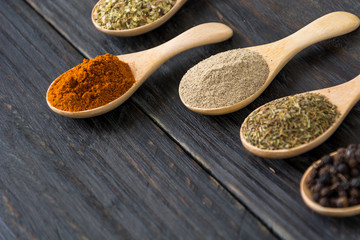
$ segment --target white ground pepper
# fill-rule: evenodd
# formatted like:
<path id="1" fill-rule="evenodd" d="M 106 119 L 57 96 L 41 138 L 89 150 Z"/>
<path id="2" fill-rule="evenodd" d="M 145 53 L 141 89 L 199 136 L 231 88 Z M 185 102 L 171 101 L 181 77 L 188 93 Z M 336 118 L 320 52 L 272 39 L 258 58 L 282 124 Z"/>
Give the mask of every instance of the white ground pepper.
<path id="1" fill-rule="evenodd" d="M 269 69 L 267 63 L 261 55 L 255 52 L 243 49 L 236 49 L 217 54 L 206 59 L 200 62 L 189 70 L 183 77 L 180 83 L 179 90 L 180 96 L 183 102 L 187 105 L 198 108 L 216 108 L 229 106 L 239 102 L 247 98 L 257 91 L 263 85 L 267 78 L 269 73 Z"/>

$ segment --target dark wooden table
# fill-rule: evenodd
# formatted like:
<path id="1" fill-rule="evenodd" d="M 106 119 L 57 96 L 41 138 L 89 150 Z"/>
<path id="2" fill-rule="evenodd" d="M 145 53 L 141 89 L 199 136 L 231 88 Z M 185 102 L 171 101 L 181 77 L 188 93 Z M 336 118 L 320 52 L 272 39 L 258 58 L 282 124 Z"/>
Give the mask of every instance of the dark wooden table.
<path id="1" fill-rule="evenodd" d="M 276 98 L 305 91 L 328 87 L 348 81 L 360 73 L 360 30 L 309 47 L 293 58 L 258 99 L 242 110 L 223 116 L 204 116 L 192 112 L 183 106 L 178 95 L 179 81 L 186 71 L 201 60 L 225 50 L 268 43 L 289 35 L 320 16 L 333 11 L 344 10 L 360 15 L 360 0 L 333 0 L 323 1 L 301 0 L 189 0 L 179 12 L 166 24 L 150 33 L 138 37 L 124 38 L 108 36 L 96 30 L 91 24 L 90 13 L 97 0 L 0 0 L 0 79 L 0 239 L 248 239 L 360 239 L 360 216 L 338 219 L 319 215 L 308 209 L 300 198 L 299 185 L 302 174 L 309 165 L 323 155 L 352 143 L 360 143 L 360 103 L 356 105 L 333 136 L 316 149 L 297 157 L 285 160 L 273 160 L 256 157 L 244 149 L 239 138 L 239 128 L 245 117 L 257 107 Z M 196 25 L 211 21 L 222 22 L 234 29 L 234 36 L 226 42 L 192 49 L 171 59 L 155 72 L 133 97 L 120 107 L 105 115 L 89 119 L 69 119 L 53 113 L 46 104 L 45 93 L 50 83 L 60 74 L 81 62 L 83 58 L 91 58 L 108 52 L 116 55 L 143 50 L 159 45 Z"/>

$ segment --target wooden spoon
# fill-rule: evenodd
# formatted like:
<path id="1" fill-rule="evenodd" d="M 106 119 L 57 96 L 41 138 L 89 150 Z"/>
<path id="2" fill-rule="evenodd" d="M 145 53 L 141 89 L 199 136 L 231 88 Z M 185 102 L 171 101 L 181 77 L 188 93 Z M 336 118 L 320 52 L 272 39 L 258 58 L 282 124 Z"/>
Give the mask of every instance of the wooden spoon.
<path id="1" fill-rule="evenodd" d="M 94 14 L 96 9 L 98 5 L 102 3 L 105 0 L 100 0 L 93 8 L 91 16 L 93 25 L 100 31 L 107 34 L 117 36 L 123 37 L 136 36 L 150 31 L 160 26 L 171 18 L 187 1 L 188 0 L 177 0 L 175 4 L 170 10 L 170 11 L 163 16 L 161 17 L 157 20 L 151 23 L 138 27 L 132 29 L 120 30 L 110 30 L 103 28 L 102 28 L 98 25 L 94 19 Z"/>
<path id="2" fill-rule="evenodd" d="M 246 49 L 256 52 L 263 56 L 269 68 L 269 74 L 263 86 L 253 94 L 247 98 L 235 104 L 223 107 L 213 108 L 200 108 L 188 105 L 183 101 L 184 105 L 191 110 L 201 114 L 212 115 L 217 115 L 230 113 L 238 110 L 246 106 L 256 99 L 268 86 L 279 72 L 286 64 L 291 59 L 299 52 L 305 48 L 313 44 L 323 40 L 348 33 L 358 28 L 360 21 L 358 17 L 350 13 L 344 12 L 332 12 L 314 21 L 293 34 L 283 39 L 269 44 L 245 48 Z"/>
<path id="3" fill-rule="evenodd" d="M 311 165 L 306 171 L 301 179 L 300 188 L 301 195 L 305 203 L 309 208 L 318 213 L 324 215 L 336 217 L 344 217 L 353 216 L 359 214 L 360 214 L 360 205 L 351 206 L 351 207 L 342 208 L 338 208 L 324 207 L 319 204 L 312 199 L 310 189 L 307 187 L 306 180 L 310 174 L 314 167 L 314 165 Z M 332 155 L 332 156 L 336 154 L 336 152 L 330 154 Z M 315 163 L 313 164 L 317 164 L 321 161 L 320 160 Z"/>
<path id="4" fill-rule="evenodd" d="M 232 29 L 225 25 L 220 23 L 205 23 L 192 28 L 183 33 L 171 40 L 154 48 L 139 52 L 117 56 L 121 61 L 128 63 L 135 78 L 135 84 L 123 95 L 117 99 L 103 106 L 88 110 L 76 112 L 63 111 L 52 106 L 47 97 L 47 103 L 52 110 L 57 113 L 68 117 L 77 118 L 84 118 L 96 116 L 112 110 L 120 105 L 132 95 L 145 81 L 148 77 L 166 61 L 172 57 L 186 50 L 203 45 L 215 43 L 227 40 L 233 35 Z"/>
<path id="5" fill-rule="evenodd" d="M 309 93 L 318 93 L 323 95 L 327 97 L 332 104 L 336 105 L 340 113 L 340 116 L 330 128 L 324 132 L 324 133 L 308 143 L 292 148 L 288 149 L 276 150 L 269 150 L 261 149 L 253 145 L 246 140 L 243 133 L 244 123 L 242 125 L 240 131 L 240 137 L 243 145 L 247 150 L 256 155 L 261 157 L 268 158 L 272 158 L 281 159 L 293 157 L 299 155 L 312 149 L 316 147 L 322 143 L 328 138 L 332 135 L 342 122 L 346 116 L 355 104 L 359 101 L 360 97 L 360 74 L 357 77 L 350 81 L 343 84 L 332 87 L 319 90 L 312 91 Z"/>

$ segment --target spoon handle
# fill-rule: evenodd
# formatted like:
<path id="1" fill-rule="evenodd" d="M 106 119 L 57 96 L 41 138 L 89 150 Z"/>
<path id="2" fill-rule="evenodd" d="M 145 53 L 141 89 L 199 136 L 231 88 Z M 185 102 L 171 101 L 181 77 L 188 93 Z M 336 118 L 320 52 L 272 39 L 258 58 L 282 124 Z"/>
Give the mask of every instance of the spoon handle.
<path id="1" fill-rule="evenodd" d="M 323 95 L 327 96 L 331 102 L 337 106 L 339 111 L 343 114 L 341 115 L 347 115 L 347 114 L 352 108 L 360 99 L 360 75 L 358 75 L 358 76 L 351 80 L 345 83 L 332 87 L 324 89 L 313 91 L 319 93 Z"/>
<path id="2" fill-rule="evenodd" d="M 188 30 L 169 41 L 150 50 L 158 52 L 158 60 L 160 65 L 172 57 L 184 51 L 200 46 L 224 41 L 230 38 L 233 34 L 233 30 L 224 24 L 220 23 L 205 23 L 192 28 Z"/>
<path id="3" fill-rule="evenodd" d="M 309 46 L 320 41 L 341 35 L 348 33 L 359 27 L 360 23 L 360 19 L 356 16 L 350 13 L 344 12 L 332 12 L 317 19 L 291 35 L 278 41 L 268 44 L 252 48 L 266 58 L 270 69 L 274 76 L 284 67 L 287 62 L 291 59 L 299 52 Z"/>
<path id="4" fill-rule="evenodd" d="M 359 27 L 360 21 L 358 17 L 353 14 L 346 12 L 334 12 L 323 16 L 314 21 L 309 24 L 288 37 L 291 41 L 295 51 L 300 51 L 305 48 L 313 44 L 327 39 L 345 34 L 350 32 L 354 30 Z"/>
<path id="5" fill-rule="evenodd" d="M 153 48 L 139 52 L 123 55 L 119 55 L 118 58 L 128 63 L 132 68 L 137 70 L 134 73 L 135 78 L 140 85 L 150 75 L 166 61 L 172 57 L 186 50 L 203 45 L 224 41 L 230 38 L 233 34 L 232 29 L 221 23 L 205 23 L 192 28 L 163 44 Z"/>

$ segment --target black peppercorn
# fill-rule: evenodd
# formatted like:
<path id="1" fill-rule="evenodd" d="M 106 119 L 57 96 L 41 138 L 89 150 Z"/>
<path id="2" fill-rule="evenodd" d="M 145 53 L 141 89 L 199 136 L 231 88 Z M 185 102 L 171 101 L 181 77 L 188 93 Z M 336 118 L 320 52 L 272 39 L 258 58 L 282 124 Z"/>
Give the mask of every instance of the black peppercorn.
<path id="1" fill-rule="evenodd" d="M 331 198 L 330 201 L 330 206 L 335 206 L 337 204 L 338 198 Z"/>
<path id="2" fill-rule="evenodd" d="M 336 165 L 339 164 L 344 161 L 345 157 L 346 150 L 345 148 L 341 148 L 337 150 L 337 153 L 334 157 L 333 155 L 333 160 Z"/>
<path id="3" fill-rule="evenodd" d="M 351 171 L 350 175 L 352 176 L 350 177 L 356 178 L 354 177 L 359 177 L 360 176 L 360 172 L 359 169 L 355 168 L 352 168 Z"/>
<path id="4" fill-rule="evenodd" d="M 338 191 L 338 196 L 341 197 L 347 197 L 347 192 L 343 190 L 339 190 L 341 191 Z"/>
<path id="5" fill-rule="evenodd" d="M 343 190 L 348 190 L 350 187 L 350 185 L 348 181 L 343 181 L 342 183 L 341 181 L 339 188 Z"/>
<path id="6" fill-rule="evenodd" d="M 359 188 L 360 186 L 360 179 L 358 178 L 353 178 L 350 183 L 351 188 L 352 187 Z"/>
<path id="7" fill-rule="evenodd" d="M 349 169 L 347 165 L 348 164 L 342 163 L 337 166 L 337 171 L 340 173 L 344 174 L 344 175 L 349 173 Z"/>
<path id="8" fill-rule="evenodd" d="M 338 190 L 340 185 L 340 183 L 335 180 L 334 179 L 333 183 L 330 188 L 332 190 Z"/>
<path id="9" fill-rule="evenodd" d="M 331 175 L 335 175 L 336 173 L 336 168 L 334 166 L 330 166 L 329 171 L 329 172 Z"/>
<path id="10" fill-rule="evenodd" d="M 330 195 L 331 193 L 331 189 L 329 187 L 325 187 L 321 189 L 320 194 L 321 197 L 326 197 Z"/>
<path id="11" fill-rule="evenodd" d="M 360 203 L 359 199 L 355 198 L 351 198 L 353 197 L 349 198 L 349 206 L 353 206 L 359 204 L 360 204 Z"/>
<path id="12" fill-rule="evenodd" d="M 354 168 L 358 163 L 356 159 L 354 158 L 356 157 L 354 157 L 350 159 L 349 162 L 349 167 Z"/>
<path id="13" fill-rule="evenodd" d="M 326 184 L 331 183 L 331 177 L 330 175 L 326 173 L 327 174 L 320 175 L 319 180 L 318 178 L 318 182 L 322 184 Z"/>
<path id="14" fill-rule="evenodd" d="M 309 185 L 313 185 L 315 183 L 315 179 L 313 178 L 309 178 L 306 180 L 306 184 Z"/>
<path id="15" fill-rule="evenodd" d="M 312 194 L 312 197 L 314 201 L 319 201 L 320 197 L 320 194 L 317 192 L 316 192 Z"/>
<path id="16" fill-rule="evenodd" d="M 325 155 L 325 156 L 321 158 L 321 163 L 325 165 L 330 164 L 332 163 L 332 159 L 331 156 L 327 155 Z"/>
<path id="17" fill-rule="evenodd" d="M 352 144 L 345 148 L 339 148 L 335 154 L 323 156 L 319 163 L 313 164 L 313 170 L 309 175 L 308 179 L 306 179 L 306 183 L 311 192 L 311 195 L 314 201 L 318 202 L 321 206 L 328 207 L 335 207 L 340 208 L 352 206 L 360 204 L 360 145 Z"/>
<path id="18" fill-rule="evenodd" d="M 349 158 L 353 157 L 357 148 L 356 144 L 352 144 L 348 146 L 346 153 L 347 157 Z"/>
<path id="19" fill-rule="evenodd" d="M 340 208 L 343 207 L 347 207 L 348 205 L 348 199 L 345 197 L 339 197 L 336 203 L 336 206 Z"/>
<path id="20" fill-rule="evenodd" d="M 350 189 L 350 195 L 351 197 L 356 199 L 360 197 L 360 192 L 357 188 L 354 188 Z"/>
<path id="21" fill-rule="evenodd" d="M 324 165 L 319 171 L 319 175 L 321 176 L 327 174 L 331 173 L 330 172 L 330 166 L 328 165 Z"/>
<path id="22" fill-rule="evenodd" d="M 319 183 L 318 183 L 316 184 L 315 184 L 313 188 L 313 192 L 320 192 L 321 188 L 322 190 L 323 185 Z"/>
<path id="23" fill-rule="evenodd" d="M 356 160 L 360 163 L 360 146 L 355 152 L 354 156 Z"/>
<path id="24" fill-rule="evenodd" d="M 315 178 L 317 176 L 318 172 L 318 171 L 314 169 L 315 170 L 310 173 L 310 178 Z"/>
<path id="25" fill-rule="evenodd" d="M 327 198 L 323 197 L 319 199 L 319 204 L 325 207 L 329 206 L 329 200 Z"/>

